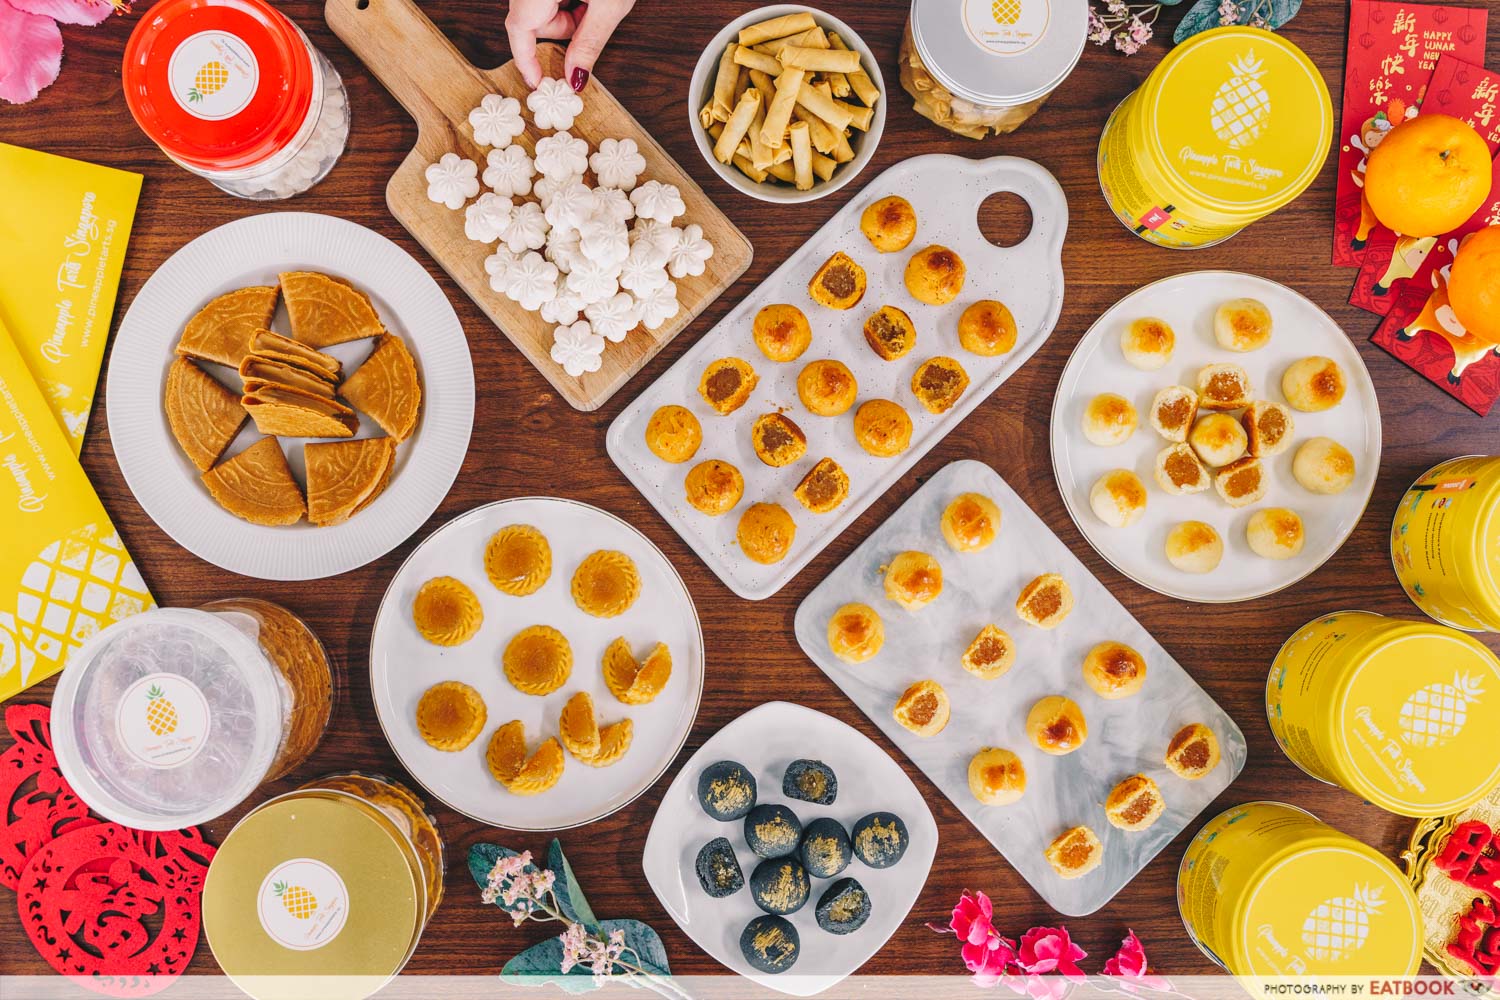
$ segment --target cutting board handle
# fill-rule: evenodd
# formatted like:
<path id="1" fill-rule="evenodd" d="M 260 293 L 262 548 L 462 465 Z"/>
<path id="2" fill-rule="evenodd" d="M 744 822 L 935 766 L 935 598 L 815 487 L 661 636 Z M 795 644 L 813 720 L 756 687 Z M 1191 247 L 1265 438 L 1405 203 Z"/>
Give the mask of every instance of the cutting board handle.
<path id="1" fill-rule="evenodd" d="M 475 90 L 488 91 L 488 83 L 412 0 L 325 0 L 325 18 L 331 29 L 389 90 L 417 122 L 419 134 L 431 124 L 464 119 L 473 106 Z"/>

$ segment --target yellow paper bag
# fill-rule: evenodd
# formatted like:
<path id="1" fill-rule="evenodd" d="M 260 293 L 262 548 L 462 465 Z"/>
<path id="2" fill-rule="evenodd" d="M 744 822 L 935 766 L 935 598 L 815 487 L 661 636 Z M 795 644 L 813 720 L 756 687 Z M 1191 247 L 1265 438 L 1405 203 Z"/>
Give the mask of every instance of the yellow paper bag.
<path id="1" fill-rule="evenodd" d="M 72 453 L 79 454 L 92 403 L 115 303 L 125 251 L 137 205 L 142 177 L 136 174 L 0 143 L 0 190 L 5 204 L 0 213 L 0 322 L 7 327 L 27 367 L 70 440 Z"/>
<path id="2" fill-rule="evenodd" d="M 102 627 L 153 606 L 154 602 L 25 363 L 14 341 L 0 324 L 0 701 L 61 670 L 72 651 Z"/>

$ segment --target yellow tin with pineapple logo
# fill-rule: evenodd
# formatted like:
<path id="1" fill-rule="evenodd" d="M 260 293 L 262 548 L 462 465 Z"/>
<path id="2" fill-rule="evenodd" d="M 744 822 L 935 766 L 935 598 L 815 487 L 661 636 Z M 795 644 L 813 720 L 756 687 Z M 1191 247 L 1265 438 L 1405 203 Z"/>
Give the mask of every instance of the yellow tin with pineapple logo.
<path id="1" fill-rule="evenodd" d="M 1289 804 L 1262 801 L 1231 808 L 1208 822 L 1190 842 L 1179 868 L 1177 891 L 1179 912 L 1190 937 L 1207 956 L 1236 975 L 1265 978 L 1314 975 L 1412 975 L 1422 960 L 1423 926 L 1415 893 L 1395 865 L 1368 846 Z"/>
<path id="2" fill-rule="evenodd" d="M 1314 181 L 1330 150 L 1334 123 L 1329 91 L 1317 68 L 1300 49 L 1272 32 L 1250 27 L 1224 27 L 1200 33 L 1171 50 L 1139 89 L 1121 103 L 1105 126 L 1098 151 L 1098 172 L 1105 199 L 1123 224 L 1145 240 L 1173 249 L 1199 249 L 1222 241 L 1295 199 Z"/>
<path id="3" fill-rule="evenodd" d="M 1438 622 L 1469 631 L 1500 632 L 1500 457 L 1474 457 L 1457 458 L 1437 465 L 1418 479 L 1405 494 L 1394 515 L 1391 533 L 1392 560 L 1398 580 L 1416 606 Z"/>
<path id="4" fill-rule="evenodd" d="M 1500 779 L 1500 660 L 1473 637 L 1439 624 L 1388 618 L 1366 612 L 1348 611 L 1323 616 L 1302 627 L 1286 641 L 1273 663 L 1267 682 L 1266 701 L 1270 729 L 1288 758 L 1314 777 L 1340 786 L 1395 814 L 1416 817 L 1438 816 L 1462 810 L 1483 797 Z"/>

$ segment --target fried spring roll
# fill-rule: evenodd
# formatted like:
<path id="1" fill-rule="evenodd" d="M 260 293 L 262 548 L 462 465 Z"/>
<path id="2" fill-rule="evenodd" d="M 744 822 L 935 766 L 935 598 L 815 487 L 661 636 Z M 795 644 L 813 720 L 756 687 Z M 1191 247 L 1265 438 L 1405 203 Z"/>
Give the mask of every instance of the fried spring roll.
<path id="1" fill-rule="evenodd" d="M 715 145 L 714 154 L 721 163 L 730 164 L 740 142 L 746 135 L 754 118 L 762 103 L 759 91 L 753 87 L 747 89 L 741 96 Z"/>
<path id="2" fill-rule="evenodd" d="M 805 71 L 794 69 L 787 69 L 777 78 L 775 94 L 766 112 L 762 132 L 762 138 L 766 145 L 776 149 L 782 146 L 785 132 L 790 122 L 793 109 L 799 98 L 804 85 Z"/>
<path id="3" fill-rule="evenodd" d="M 880 97 L 880 92 L 866 72 L 861 69 L 847 74 L 848 82 L 854 93 L 863 104 L 872 107 L 876 104 Z M 829 33 L 828 38 L 831 47 L 837 49 L 847 49 L 848 47 L 836 33 Z"/>
<path id="4" fill-rule="evenodd" d="M 791 125 L 788 131 L 788 136 L 792 151 L 792 158 L 794 169 L 794 183 L 797 189 L 805 191 L 811 189 L 814 179 L 812 167 L 812 150 L 808 122 L 800 121 Z"/>
<path id="5" fill-rule="evenodd" d="M 841 131 L 851 124 L 851 115 L 828 95 L 815 88 L 801 83 L 796 93 L 796 102 L 812 114 L 821 119 L 836 131 Z M 800 72 L 795 70 L 788 70 L 787 73 Z"/>
<path id="6" fill-rule="evenodd" d="M 737 97 L 736 88 L 740 67 L 733 59 L 738 45 L 731 42 L 721 56 L 717 71 L 712 98 L 709 107 L 712 120 L 722 122 L 728 120 Z"/>
<path id="7" fill-rule="evenodd" d="M 789 68 L 800 68 L 808 71 L 849 73 L 859 70 L 861 65 L 859 53 L 848 50 L 824 49 L 787 45 L 776 55 L 782 66 Z"/>
<path id="8" fill-rule="evenodd" d="M 750 25 L 740 30 L 737 41 L 741 45 L 751 46 L 800 33 L 816 27 L 816 22 L 811 12 L 804 11 L 785 15 Z"/>
<path id="9" fill-rule="evenodd" d="M 745 46 L 737 46 L 734 59 L 740 66 L 770 74 L 774 76 L 780 73 L 784 67 L 778 58 Z"/>

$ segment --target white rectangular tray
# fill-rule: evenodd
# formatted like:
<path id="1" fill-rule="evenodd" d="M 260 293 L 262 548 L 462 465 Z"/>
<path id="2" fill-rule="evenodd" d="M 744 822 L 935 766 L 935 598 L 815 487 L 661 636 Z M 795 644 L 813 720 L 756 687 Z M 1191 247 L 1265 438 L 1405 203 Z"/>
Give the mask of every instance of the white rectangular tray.
<path id="1" fill-rule="evenodd" d="M 972 460 L 948 464 L 908 500 L 803 601 L 794 620 L 797 640 L 805 652 L 964 814 L 1053 909 L 1070 916 L 1087 916 L 1107 903 L 1236 778 L 1247 756 L 1240 729 L 989 466 Z M 1120 640 L 1140 652 L 1148 665 L 1146 685 L 1133 697 L 1112 701 L 1099 698 L 1085 683 L 1080 664 L 1095 643 Z M 1066 694 L 1082 707 L 1089 734 L 1082 748 L 1062 758 L 1045 755 L 1025 736 L 1025 717 L 1036 700 L 1051 694 Z M 1003 512 L 997 540 L 981 552 L 958 554 L 949 549 L 938 528 L 943 509 L 964 491 L 989 495 Z M 1021 756 L 1028 778 L 1024 796 L 1009 806 L 982 806 L 967 789 L 967 768 L 971 756 L 983 746 L 1002 746 Z M 931 553 L 943 568 L 943 591 L 933 604 L 909 613 L 883 597 L 883 566 L 907 549 Z M 874 659 L 854 666 L 835 658 L 827 642 L 827 623 L 837 608 L 852 601 L 875 607 L 885 623 L 885 646 Z M 1145 832 L 1124 832 L 1110 825 L 1101 805 L 1116 782 L 1140 772 L 1157 781 L 1168 808 Z M 917 737 L 894 720 L 891 708 L 909 683 L 930 677 L 947 689 L 954 710 L 946 729 L 932 738 Z M 1013 606 L 1024 584 L 1045 572 L 1061 573 L 1074 593 L 1075 609 L 1057 629 L 1047 632 L 1020 621 Z M 1176 777 L 1162 764 L 1167 743 L 1178 728 L 1196 722 L 1208 725 L 1219 739 L 1223 760 L 1208 776 L 1193 782 Z M 1054 837 L 1075 824 L 1091 826 L 1104 844 L 1102 866 L 1077 880 L 1062 880 L 1045 860 L 1044 850 Z M 1011 635 L 1019 652 L 1014 667 L 997 680 L 983 680 L 963 670 L 960 656 L 984 624 L 993 623 Z"/>
<path id="2" fill-rule="evenodd" d="M 1064 293 L 1060 254 L 1069 216 L 1065 196 L 1054 177 L 1036 163 L 1010 156 L 978 160 L 937 153 L 907 159 L 877 177 L 615 419 L 606 437 L 610 458 L 714 572 L 739 596 L 756 601 L 773 596 L 888 488 L 1037 350 L 1057 323 Z M 839 417 L 815 417 L 800 405 L 795 378 L 808 362 L 823 358 L 839 359 L 851 369 L 859 383 L 859 403 L 874 398 L 894 399 L 910 413 L 914 426 L 910 448 L 894 459 L 872 458 L 856 443 L 852 428 L 855 406 Z M 933 243 L 954 249 L 966 262 L 967 280 L 960 298 L 943 308 L 920 304 L 907 292 L 902 275 L 910 255 Z M 779 502 L 793 517 L 798 531 L 785 559 L 768 566 L 751 562 L 738 547 L 735 530 L 744 507 L 757 501 Z M 779 364 L 766 359 L 754 344 L 751 325 L 756 312 L 770 303 L 793 303 L 806 314 L 813 331 L 813 344 L 797 362 Z M 1018 325 L 1018 344 L 1007 354 L 989 359 L 964 352 L 957 340 L 957 320 L 967 304 L 993 298 L 1008 305 Z M 738 508 L 717 518 L 704 515 L 685 502 L 683 480 L 690 467 L 711 457 L 729 461 L 745 475 L 745 496 Z M 703 425 L 703 443 L 691 462 L 673 466 L 655 457 L 644 444 L 644 429 L 656 409 L 669 403 L 688 407 Z M 918 219 L 917 237 L 906 251 L 879 255 L 859 230 L 860 215 L 871 202 L 895 193 L 912 203 Z M 746 404 L 730 416 L 718 416 L 697 393 L 701 373 L 712 360 L 728 356 L 743 358 L 755 368 L 760 383 Z M 818 267 L 836 251 L 846 252 L 867 270 L 868 287 L 860 304 L 846 312 L 828 309 L 810 300 L 806 286 Z M 941 354 L 959 358 L 972 383 L 954 407 L 940 416 L 927 413 L 908 388 L 914 371 L 925 360 Z M 756 417 L 779 409 L 788 413 L 808 436 L 805 458 L 779 470 L 764 465 L 753 451 L 749 430 Z M 1030 205 L 1033 223 L 1028 238 L 1008 249 L 991 244 L 978 227 L 980 204 L 996 192 L 1014 192 Z M 887 303 L 907 311 L 917 328 L 916 348 L 896 362 L 884 362 L 865 344 L 861 330 L 866 317 Z M 850 496 L 835 512 L 810 514 L 791 494 L 797 483 L 823 456 L 835 459 L 851 477 Z"/>

